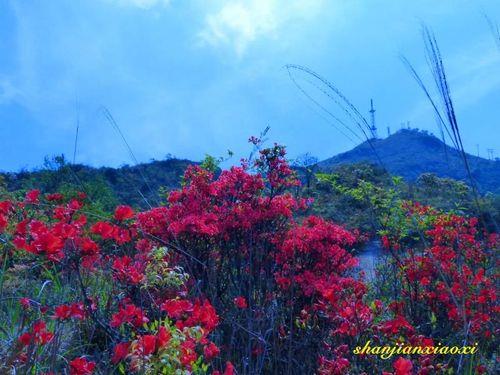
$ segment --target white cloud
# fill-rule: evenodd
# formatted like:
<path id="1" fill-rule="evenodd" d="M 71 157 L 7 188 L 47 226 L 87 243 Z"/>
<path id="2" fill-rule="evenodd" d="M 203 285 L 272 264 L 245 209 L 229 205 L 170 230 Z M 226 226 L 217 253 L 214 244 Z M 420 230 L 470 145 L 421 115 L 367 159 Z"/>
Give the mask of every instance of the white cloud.
<path id="1" fill-rule="evenodd" d="M 242 56 L 250 44 L 263 37 L 275 37 L 280 30 L 290 21 L 298 21 L 309 18 L 318 12 L 325 1 L 322 0 L 240 0 L 238 1 L 226 1 L 219 10 L 206 16 L 204 29 L 200 31 L 199 36 L 202 42 L 214 46 L 226 45 L 234 49 L 237 55 Z"/>
<path id="2" fill-rule="evenodd" d="M 121 5 L 127 6 L 131 6 L 140 8 L 145 9 L 149 9 L 158 6 L 164 6 L 169 5 L 171 0 L 107 0 Z"/>

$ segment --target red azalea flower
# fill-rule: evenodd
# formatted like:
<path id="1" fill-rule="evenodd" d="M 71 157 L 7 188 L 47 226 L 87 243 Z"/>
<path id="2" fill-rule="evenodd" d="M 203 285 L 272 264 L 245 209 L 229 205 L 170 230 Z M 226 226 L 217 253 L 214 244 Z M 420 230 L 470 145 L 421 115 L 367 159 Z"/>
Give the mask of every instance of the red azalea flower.
<path id="1" fill-rule="evenodd" d="M 88 238 L 80 238 L 78 242 L 79 247 L 81 251 L 82 255 L 88 256 L 97 255 L 99 252 L 99 246 L 92 240 Z"/>
<path id="2" fill-rule="evenodd" d="M 233 375 L 235 374 L 235 370 L 234 367 L 230 361 L 226 362 L 226 367 L 223 375 Z"/>
<path id="3" fill-rule="evenodd" d="M 129 342 L 124 342 L 117 344 L 114 348 L 114 353 L 111 360 L 113 364 L 116 364 L 126 358 L 129 352 L 130 344 Z"/>
<path id="4" fill-rule="evenodd" d="M 181 345 L 181 353 L 180 360 L 182 365 L 187 367 L 190 368 L 191 364 L 195 361 L 197 360 L 197 355 L 195 351 L 195 343 L 191 340 L 187 340 L 189 341 L 184 341 Z"/>
<path id="5" fill-rule="evenodd" d="M 30 299 L 25 297 L 20 299 L 20 303 L 24 310 L 25 309 L 29 309 L 31 306 Z"/>
<path id="6" fill-rule="evenodd" d="M 71 316 L 71 309 L 69 305 L 64 305 L 64 304 L 55 307 L 54 316 L 55 319 L 61 320 L 65 320 L 70 318 Z"/>
<path id="7" fill-rule="evenodd" d="M 77 302 L 70 305 L 63 304 L 63 305 L 56 306 L 54 310 L 54 314 L 53 318 L 60 320 L 66 320 L 70 318 L 81 320 L 85 319 L 86 314 L 85 312 L 85 308 L 82 302 Z M 95 305 L 90 308 L 94 309 Z"/>
<path id="8" fill-rule="evenodd" d="M 137 350 L 139 354 L 144 355 L 148 355 L 153 353 L 156 349 L 156 336 L 154 335 L 145 335 L 141 337 L 140 337 L 137 343 Z"/>
<path id="9" fill-rule="evenodd" d="M 217 315 L 215 310 L 208 300 L 204 300 L 203 302 L 197 301 L 193 306 L 193 311 L 191 316 L 188 322 L 191 323 L 200 323 L 203 327 L 209 331 L 211 331 L 218 325 L 219 321 L 218 315 Z"/>
<path id="10" fill-rule="evenodd" d="M 31 204 L 35 204 L 39 202 L 40 190 L 36 189 L 28 192 L 27 193 L 25 199 L 26 202 Z"/>
<path id="11" fill-rule="evenodd" d="M 111 322 L 111 326 L 116 328 L 123 324 L 128 323 L 132 325 L 137 328 L 150 321 L 145 315 L 141 309 L 132 304 L 126 304 L 125 306 L 120 308 L 120 309 L 117 313 L 113 314 Z"/>
<path id="12" fill-rule="evenodd" d="M 204 348 L 204 356 L 207 361 L 209 361 L 213 359 L 215 357 L 219 355 L 220 351 L 218 347 L 212 342 L 211 342 L 206 346 Z"/>
<path id="13" fill-rule="evenodd" d="M 187 300 L 177 299 L 172 299 L 164 302 L 161 306 L 161 310 L 166 312 L 170 318 L 178 319 L 185 313 L 192 310 L 193 306 L 191 302 Z"/>
<path id="14" fill-rule="evenodd" d="M 36 342 L 41 345 L 44 345 L 52 340 L 53 336 L 54 336 L 52 332 L 47 331 L 45 322 L 41 321 L 37 321 L 33 326 L 33 333 L 35 338 L 35 342 Z"/>
<path id="15" fill-rule="evenodd" d="M 171 334 L 164 326 L 160 326 L 158 330 L 157 337 L 157 344 L 158 348 L 160 348 L 166 346 L 170 340 L 171 336 Z"/>
<path id="16" fill-rule="evenodd" d="M 140 283 L 144 279 L 144 275 L 142 273 L 143 265 L 139 262 L 133 262 L 131 258 L 127 256 L 117 257 L 113 262 L 112 269 L 113 267 L 114 274 L 117 279 L 122 282 L 129 283 L 133 285 Z"/>
<path id="17" fill-rule="evenodd" d="M 0 201 L 0 214 L 8 215 L 10 213 L 14 211 L 14 207 L 13 203 L 7 200 L 3 201 Z"/>
<path id="18" fill-rule="evenodd" d="M 384 333 L 395 335 L 403 329 L 407 330 L 407 332 L 412 333 L 413 333 L 415 329 L 414 328 L 403 316 L 399 315 L 397 315 L 394 319 L 390 320 L 387 321 L 382 324 L 381 329 Z"/>
<path id="19" fill-rule="evenodd" d="M 245 298 L 246 297 L 239 296 L 233 299 L 235 306 L 241 309 L 245 309 L 248 307 L 247 302 Z"/>
<path id="20" fill-rule="evenodd" d="M 83 203 L 75 199 L 72 199 L 68 204 L 67 206 L 69 210 L 74 211 L 76 211 L 82 208 L 83 207 Z"/>
<path id="21" fill-rule="evenodd" d="M 135 217 L 134 216 L 134 212 L 133 210 L 130 206 L 122 205 L 120 206 L 119 206 L 115 209 L 114 218 L 119 221 L 121 221 Z"/>
<path id="22" fill-rule="evenodd" d="M 82 302 L 78 302 L 76 303 L 71 304 L 70 308 L 71 310 L 71 317 L 75 319 L 82 320 L 86 317 L 85 308 Z"/>
<path id="23" fill-rule="evenodd" d="M 412 364 L 411 360 L 408 360 L 402 357 L 400 357 L 394 362 L 393 366 L 395 370 L 395 375 L 411 375 L 411 371 L 413 367 Z"/>
<path id="24" fill-rule="evenodd" d="M 51 194 L 47 194 L 46 197 L 47 201 L 56 201 L 58 202 L 63 200 L 64 198 L 62 194 L 58 193 L 55 193 Z"/>
<path id="25" fill-rule="evenodd" d="M 24 333 L 18 338 L 19 342 L 26 346 L 30 345 L 32 342 L 39 345 L 45 345 L 53 339 L 54 335 L 52 332 L 47 331 L 45 322 L 41 321 L 36 321 L 33 325 L 31 332 Z"/>
<path id="26" fill-rule="evenodd" d="M 32 337 L 30 333 L 23 333 L 18 339 L 18 340 L 23 346 L 27 346 L 30 345 L 31 341 L 32 341 Z"/>
<path id="27" fill-rule="evenodd" d="M 89 361 L 84 358 L 85 357 L 80 357 L 73 360 L 69 363 L 70 367 L 70 375 L 88 375 L 92 374 L 96 365 L 95 362 Z"/>
<path id="28" fill-rule="evenodd" d="M 5 230 L 6 226 L 7 228 L 8 223 L 7 219 L 1 214 L 0 215 L 0 233 Z"/>
<path id="29" fill-rule="evenodd" d="M 101 236 L 104 239 L 113 239 L 117 230 L 117 228 L 113 225 L 107 222 L 106 222 L 101 221 L 96 223 L 90 229 L 91 233 Z"/>

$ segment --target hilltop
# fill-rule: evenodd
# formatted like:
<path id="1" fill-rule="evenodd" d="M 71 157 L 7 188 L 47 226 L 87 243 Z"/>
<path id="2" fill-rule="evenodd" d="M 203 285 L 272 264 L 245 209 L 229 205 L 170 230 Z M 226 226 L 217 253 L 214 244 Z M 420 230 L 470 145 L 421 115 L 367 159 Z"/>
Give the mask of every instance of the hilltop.
<path id="1" fill-rule="evenodd" d="M 374 139 L 369 142 L 373 145 L 373 149 L 367 141 L 348 151 L 319 162 L 318 167 L 323 171 L 331 171 L 340 165 L 363 162 L 368 162 L 380 165 L 379 159 L 386 170 L 394 175 L 402 176 L 406 181 L 414 181 L 423 173 L 432 173 L 438 176 L 469 182 L 462 158 L 457 150 L 445 144 L 439 139 L 430 133 L 414 129 L 403 129 L 384 139 Z M 489 160 L 468 154 L 467 157 L 469 161 L 473 178 L 481 192 L 500 193 L 500 160 Z M 374 152 L 375 148 L 378 159 Z"/>
<path id="2" fill-rule="evenodd" d="M 67 164 L 62 155 L 46 161 L 44 167 L 37 170 L 5 173 L 0 173 L 0 182 L 3 182 L 9 191 L 39 189 L 44 192 L 54 192 L 63 191 L 71 186 L 88 193 L 93 199 L 104 201 L 108 205 L 120 203 L 126 203 L 138 207 L 147 207 L 158 203 L 160 189 L 169 190 L 179 187 L 185 170 L 189 164 L 197 164 L 190 160 L 171 158 L 164 160 L 156 160 L 132 166 L 126 165 L 117 168 L 107 167 L 96 168 L 80 164 Z"/>

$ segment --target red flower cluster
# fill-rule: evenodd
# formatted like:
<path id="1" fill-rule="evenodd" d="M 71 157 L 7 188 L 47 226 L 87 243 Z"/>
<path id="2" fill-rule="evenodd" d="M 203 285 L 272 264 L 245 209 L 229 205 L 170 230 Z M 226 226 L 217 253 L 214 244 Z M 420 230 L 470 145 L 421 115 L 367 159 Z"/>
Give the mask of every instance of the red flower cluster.
<path id="1" fill-rule="evenodd" d="M 86 315 L 84 305 L 81 301 L 76 303 L 73 303 L 69 305 L 64 305 L 66 304 L 60 305 L 55 307 L 54 318 L 60 320 L 66 320 L 72 318 L 76 319 L 81 320 L 85 319 Z"/>
<path id="2" fill-rule="evenodd" d="M 121 282 L 128 283 L 133 285 L 138 284 L 144 279 L 143 271 L 144 263 L 139 261 L 135 262 L 128 256 L 121 257 L 117 257 L 114 259 L 112 267 L 114 272 L 114 277 Z"/>
<path id="3" fill-rule="evenodd" d="M 209 331 L 213 330 L 218 324 L 218 317 L 214 309 L 208 300 L 200 301 L 202 300 L 197 300 L 193 303 L 187 300 L 179 299 L 166 300 L 161 306 L 161 309 L 167 312 L 168 316 L 173 319 L 176 319 L 176 325 L 181 328 L 188 326 L 200 325 Z"/>
<path id="4" fill-rule="evenodd" d="M 234 298 L 234 302 L 235 306 L 241 309 L 246 309 L 248 306 L 247 302 L 245 298 L 241 296 L 237 296 L 239 297 Z"/>
<path id="5" fill-rule="evenodd" d="M 411 369 L 412 371 L 413 366 L 411 361 L 403 358 L 404 357 L 400 357 L 394 362 L 393 366 L 395 371 L 395 375 L 410 375 L 412 374 Z"/>
<path id="6" fill-rule="evenodd" d="M 110 324 L 113 327 L 119 327 L 124 324 L 130 324 L 137 328 L 150 321 L 145 315 L 143 311 L 138 307 L 132 304 L 126 304 L 121 307 L 117 313 L 113 314 Z"/>
<path id="7" fill-rule="evenodd" d="M 24 346 L 28 346 L 32 344 L 45 345 L 53 339 L 54 335 L 53 333 L 47 330 L 46 323 L 43 321 L 38 321 L 33 324 L 31 331 L 23 334 L 19 338 L 19 342 L 23 344 Z"/>
<path id="8" fill-rule="evenodd" d="M 90 232 L 99 236 L 103 239 L 115 241 L 117 244 L 122 245 L 127 243 L 131 241 L 132 237 L 131 231 L 125 228 L 122 228 L 116 225 L 112 224 L 108 222 L 104 222 L 100 221 L 93 225 Z"/>
<path id="9" fill-rule="evenodd" d="M 95 362 L 89 361 L 83 357 L 80 357 L 73 360 L 69 363 L 70 367 L 70 375 L 88 375 L 92 374 L 96 365 Z"/>
<path id="10" fill-rule="evenodd" d="M 83 207 L 82 201 L 72 198 L 67 204 L 61 204 L 53 207 L 52 212 L 51 222 L 42 217 L 43 221 L 31 216 L 21 203 L 17 207 L 17 214 L 23 216 L 23 220 L 19 221 L 12 232 L 13 237 L 12 242 L 18 249 L 37 255 L 42 255 L 52 262 L 60 262 L 66 257 L 77 255 L 81 263 L 89 267 L 96 261 L 100 248 L 89 238 L 85 236 L 84 227 L 87 223 L 86 216 L 77 212 Z M 0 208 L 0 216 L 4 215 L 4 212 L 14 214 L 16 210 L 15 206 L 9 202 L 3 202 Z M 35 191 L 27 193 L 26 202 L 31 204 L 40 203 L 40 194 Z M 47 199 L 55 199 L 49 195 Z"/>
<path id="11" fill-rule="evenodd" d="M 128 206 L 123 205 L 119 206 L 115 209 L 114 218 L 119 221 L 123 221 L 134 217 L 134 213 L 133 209 L 129 206 Z"/>
<path id="12" fill-rule="evenodd" d="M 427 306 L 436 317 L 452 321 L 457 329 L 462 329 L 464 320 L 470 322 L 470 329 L 472 333 L 487 337 L 491 336 L 493 319 L 497 319 L 500 311 L 496 305 L 497 293 L 492 277 L 486 274 L 485 266 L 494 259 L 489 255 L 499 244 L 494 236 L 481 241 L 477 227 L 477 219 L 445 214 L 434 213 L 430 227 L 426 232 L 429 245 L 421 254 L 414 254 L 406 259 L 402 270 L 410 282 L 416 282 L 419 286 L 411 297 Z M 414 218 L 417 214 L 417 220 L 423 221 L 421 210 L 427 215 L 432 210 L 418 205 L 418 210 L 411 206 L 407 206 L 408 214 Z"/>
<path id="13" fill-rule="evenodd" d="M 32 190 L 26 193 L 25 202 L 29 204 L 35 204 L 39 203 L 40 191 L 41 190 L 36 189 L 34 190 Z"/>

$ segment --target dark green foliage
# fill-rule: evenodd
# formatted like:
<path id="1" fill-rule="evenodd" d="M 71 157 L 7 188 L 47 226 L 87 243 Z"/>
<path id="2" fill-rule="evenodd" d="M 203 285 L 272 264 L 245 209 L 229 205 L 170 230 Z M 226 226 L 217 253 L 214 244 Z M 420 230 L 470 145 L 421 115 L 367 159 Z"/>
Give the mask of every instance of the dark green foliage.
<path id="1" fill-rule="evenodd" d="M 341 165 L 335 168 L 331 174 L 317 174 L 318 180 L 310 190 L 315 200 L 313 207 L 314 213 L 343 224 L 350 229 L 358 229 L 364 232 L 374 233 L 377 229 L 377 223 L 378 211 L 382 205 L 389 205 L 389 201 L 394 193 L 392 177 L 380 167 L 366 163 L 358 163 Z"/>
<path id="2" fill-rule="evenodd" d="M 389 214 L 396 200 L 409 200 L 418 202 L 425 205 L 431 205 L 442 210 L 467 215 L 477 215 L 477 207 L 471 188 L 462 182 L 447 178 L 442 178 L 430 173 L 423 174 L 413 182 L 406 182 L 400 177 L 392 176 L 379 166 L 367 163 L 357 163 L 353 164 L 343 164 L 333 168 L 331 173 L 317 174 L 317 179 L 310 189 L 304 188 L 304 194 L 314 197 L 313 209 L 314 213 L 345 225 L 350 229 L 359 229 L 363 232 L 374 234 L 379 228 L 379 218 L 385 214 Z M 488 225 L 498 222 L 500 214 L 500 199 L 498 195 L 489 193 L 479 197 L 479 202 L 481 213 Z"/>
<path id="3" fill-rule="evenodd" d="M 193 162 L 173 158 L 160 161 L 154 161 L 134 166 L 125 165 L 119 168 L 104 167 L 100 168 L 95 168 L 79 164 L 74 165 L 66 162 L 63 156 L 58 156 L 52 159 L 46 159 L 44 167 L 34 171 L 23 171 L 16 173 L 4 173 L 0 175 L 9 191 L 39 189 L 45 193 L 76 191 L 84 191 L 93 202 L 98 202 L 105 209 L 110 209 L 118 204 L 127 204 L 137 207 L 148 208 L 148 204 L 157 205 L 160 200 L 159 190 L 170 190 L 180 186 L 181 178 L 187 166 Z"/>

